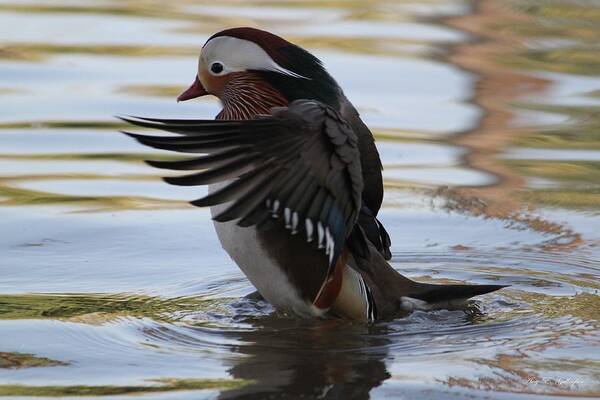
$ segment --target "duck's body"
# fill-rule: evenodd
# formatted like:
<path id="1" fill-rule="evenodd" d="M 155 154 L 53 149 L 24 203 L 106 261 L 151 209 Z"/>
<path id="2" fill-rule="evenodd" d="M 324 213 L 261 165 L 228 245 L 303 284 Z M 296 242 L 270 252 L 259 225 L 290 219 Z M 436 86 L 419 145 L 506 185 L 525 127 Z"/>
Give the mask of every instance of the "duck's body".
<path id="1" fill-rule="evenodd" d="M 306 317 L 319 316 L 318 310 L 302 297 L 285 272 L 285 268 L 267 249 L 276 247 L 275 242 L 268 248 L 263 245 L 266 239 L 256 227 L 239 227 L 235 221 L 221 222 L 214 221 L 215 230 L 223 248 L 240 268 L 259 293 L 277 309 Z M 213 218 L 226 209 L 226 205 L 211 206 L 211 213 Z M 209 186 L 209 192 L 213 192 L 224 186 L 221 184 Z"/>
<path id="2" fill-rule="evenodd" d="M 327 312 L 335 311 L 339 315 L 355 319 L 368 320 L 376 317 L 370 290 L 360 272 L 355 268 L 348 266 L 348 254 L 344 259 L 344 263 L 337 266 L 337 271 L 328 278 L 334 283 L 327 285 L 329 267 L 324 253 L 300 236 L 290 236 L 284 225 L 274 225 L 267 229 L 258 229 L 254 227 L 239 227 L 235 221 L 222 222 L 214 221 L 215 229 L 222 246 L 236 263 L 263 297 L 279 310 L 305 317 L 323 317 Z M 362 163 L 370 168 L 366 174 L 367 168 L 363 168 L 363 178 L 367 177 L 362 197 L 368 197 L 372 208 L 378 211 L 383 198 L 382 167 L 371 132 L 361 121 L 358 113 L 340 89 L 335 102 L 340 105 L 340 114 L 352 127 L 354 131 L 361 132 L 365 149 L 361 154 L 371 154 L 374 156 Z M 214 217 L 227 208 L 226 203 L 211 207 L 211 212 Z M 226 185 L 222 184 L 209 185 L 209 192 L 213 192 Z M 222 118 L 224 111 L 216 118 Z M 249 119 L 253 119 L 257 115 L 251 115 Z"/>
<path id="3" fill-rule="evenodd" d="M 458 301 L 501 288 L 497 285 L 433 285 L 417 283 L 399 274 L 385 261 L 391 257 L 389 236 L 376 217 L 383 199 L 382 167 L 372 134 L 341 89 L 316 58 L 304 50 L 270 33 L 250 28 L 237 28 L 218 33 L 209 39 L 203 48 L 196 82 L 178 98 L 184 100 L 210 93 L 221 98 L 223 109 L 215 120 L 186 120 L 127 119 L 135 124 L 178 133 L 184 137 L 155 137 L 132 135 L 140 142 L 158 148 L 191 153 L 206 153 L 205 157 L 173 162 L 151 162 L 155 167 L 202 171 L 191 175 L 165 179 L 170 183 L 182 185 L 210 184 L 210 195 L 191 203 L 200 206 L 210 206 L 218 236 L 223 247 L 265 299 L 281 310 L 304 317 L 338 316 L 365 321 L 395 317 L 416 307 L 425 309 Z"/>

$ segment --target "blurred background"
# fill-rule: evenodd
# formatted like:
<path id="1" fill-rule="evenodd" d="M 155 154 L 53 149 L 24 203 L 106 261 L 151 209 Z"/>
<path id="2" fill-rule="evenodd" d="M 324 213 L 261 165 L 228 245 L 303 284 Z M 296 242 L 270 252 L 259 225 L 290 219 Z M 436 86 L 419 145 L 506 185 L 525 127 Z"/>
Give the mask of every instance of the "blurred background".
<path id="1" fill-rule="evenodd" d="M 133 394 L 155 398 L 321 398 L 352 399 L 469 397 L 473 398 L 598 397 L 600 393 L 600 4 L 598 0 L 253 1 L 55 0 L 0 0 L 0 396 L 120 397 Z M 367 326 L 340 321 L 299 321 L 275 314 L 268 304 L 243 299 L 253 288 L 219 246 L 207 210 L 192 208 L 186 202 L 203 196 L 203 189 L 167 186 L 143 160 L 174 156 L 144 147 L 117 132 L 125 127 L 112 115 L 127 114 L 156 117 L 212 118 L 220 108 L 214 97 L 177 104 L 174 98 L 193 81 L 200 47 L 215 31 L 234 26 L 254 26 L 274 32 L 318 55 L 375 134 L 385 168 L 386 197 L 381 217 L 392 237 L 393 264 L 400 272 L 420 281 L 510 284 L 511 288 L 480 298 L 464 311 L 417 312 L 406 319 Z"/>

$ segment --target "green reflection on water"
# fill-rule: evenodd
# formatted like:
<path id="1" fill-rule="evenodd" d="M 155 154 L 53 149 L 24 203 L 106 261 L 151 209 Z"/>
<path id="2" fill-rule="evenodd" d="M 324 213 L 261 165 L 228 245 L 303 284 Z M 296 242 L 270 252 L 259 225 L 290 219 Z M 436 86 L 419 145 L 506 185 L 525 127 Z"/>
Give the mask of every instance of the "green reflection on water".
<path id="1" fill-rule="evenodd" d="M 0 368 L 13 369 L 17 369 L 37 367 L 61 366 L 68 365 L 67 363 L 42 357 L 38 357 L 32 354 L 21 353 L 17 352 L 0 352 Z"/>
<path id="2" fill-rule="evenodd" d="M 146 85 L 130 85 L 124 86 L 119 89 L 121 92 L 140 96 L 161 97 L 177 98 L 177 97 L 182 91 L 182 87 L 174 85 L 154 85 L 148 84 Z"/>
<path id="3" fill-rule="evenodd" d="M 172 322 L 181 319 L 186 313 L 212 311 L 225 313 L 224 300 L 211 299 L 196 297 L 161 298 L 142 295 L 121 294 L 16 294 L 14 295 L 0 295 L 0 320 L 29 319 L 57 319 L 96 324 L 119 317 L 137 317 L 151 318 L 157 321 Z"/>
<path id="4" fill-rule="evenodd" d="M 154 393 L 189 390 L 204 390 L 209 389 L 228 390 L 238 388 L 246 385 L 252 382 L 239 379 L 176 379 L 164 378 L 166 379 L 148 380 L 154 385 L 124 386 L 86 386 L 82 385 L 64 386 L 34 386 L 12 385 L 0 385 L 0 396 L 40 396 L 51 397 L 74 396 L 101 396 Z"/>
<path id="5" fill-rule="evenodd" d="M 186 158 L 187 157 L 168 154 L 128 153 L 54 153 L 52 154 L 0 154 L 0 160 L 4 159 L 9 160 L 46 160 L 50 161 L 57 160 L 65 161 L 74 160 L 87 160 L 91 161 L 96 160 L 107 160 L 125 162 L 140 162 L 148 159 L 157 160 L 174 160 Z"/>
<path id="6" fill-rule="evenodd" d="M 75 205 L 84 205 L 95 210 L 120 210 L 150 208 L 174 208 L 185 207 L 187 202 L 172 200 L 156 199 L 139 196 L 88 196 L 72 195 L 46 192 L 7 186 L 0 186 L 0 205 L 10 206 L 13 205 L 58 205 L 70 204 Z"/>
<path id="7" fill-rule="evenodd" d="M 524 103 L 519 99 L 512 105 L 515 110 L 537 111 L 562 116 L 563 123 L 530 126 L 512 140 L 513 145 L 532 148 L 600 150 L 600 107 L 585 100 L 586 95 L 591 100 L 599 96 L 600 88 L 591 86 L 586 90 L 575 85 L 570 89 L 569 83 L 563 84 L 566 95 L 580 98 L 572 101 L 558 97 L 546 99 L 540 95 L 562 79 L 581 79 L 585 76 L 599 77 L 600 73 L 600 49 L 597 44 L 600 33 L 600 6 L 597 2 L 585 1 L 581 2 L 552 0 L 505 1 L 518 14 L 508 21 L 496 22 L 496 28 L 513 35 L 523 44 L 494 58 L 495 63 L 540 78 L 544 88 L 540 93 L 532 89 L 534 99 Z M 541 178 L 547 180 L 542 188 L 534 186 L 521 191 L 521 198 L 528 206 L 549 206 L 573 209 L 597 210 L 600 206 L 600 168 L 598 163 L 581 161 L 561 162 L 538 160 L 506 160 L 505 163 L 521 176 Z M 558 73 L 555 83 L 552 78 L 539 73 Z"/>
<path id="8" fill-rule="evenodd" d="M 37 14 L 48 14 L 52 13 L 69 14 L 67 13 L 80 14 L 107 15 L 121 17 L 139 17 L 169 19 L 194 19 L 198 18 L 209 19 L 209 17 L 198 13 L 187 12 L 179 7 L 177 3 L 165 3 L 158 7 L 142 1 L 128 1 L 117 3 L 107 3 L 98 5 L 91 3 L 87 3 L 83 5 L 51 4 L 0 4 L 0 12 L 3 11 Z"/>
<path id="9" fill-rule="evenodd" d="M 512 56 L 500 58 L 496 61 L 516 67 L 536 71 L 598 76 L 600 72 L 600 49 L 597 45 L 600 34 L 600 7 L 598 3 L 549 0 L 531 0 L 509 3 L 527 17 L 507 27 L 526 41 L 545 39 L 547 43 L 525 46 L 515 50 Z M 548 112 L 565 116 L 569 120 L 557 127 L 538 129 L 519 137 L 515 143 L 520 146 L 531 147 L 569 148 L 600 149 L 600 108 L 596 106 L 534 104 L 516 104 L 518 108 L 529 110 Z M 586 94 L 591 97 L 598 96 L 599 89 L 594 90 Z"/>
<path id="10" fill-rule="evenodd" d="M 600 209 L 600 162 L 576 162 L 512 160 L 507 162 L 521 174 L 527 176 L 548 179 L 554 187 L 541 189 L 531 189 L 522 193 L 523 199 L 528 202 L 571 209 Z"/>
<path id="11" fill-rule="evenodd" d="M 521 173 L 528 176 L 534 176 L 566 182 L 579 183 L 587 183 L 596 185 L 600 185 L 600 162 L 572 161 L 567 162 L 557 161 L 547 161 L 513 160 L 507 162 Z"/>
<path id="12" fill-rule="evenodd" d="M 93 55 L 99 55 L 115 57 L 123 56 L 130 57 L 152 57 L 175 56 L 195 56 L 198 50 L 194 47 L 174 46 L 165 47 L 161 46 L 108 45 L 67 45 L 35 43 L 30 43 L 26 44 L 13 44 L 0 47 L 0 60 L 29 61 L 44 61 L 47 56 L 56 55 L 78 54 Z"/>
<path id="13" fill-rule="evenodd" d="M 506 61 L 515 67 L 554 72 L 569 73 L 585 75 L 596 75 L 600 69 L 600 52 L 597 50 L 592 50 L 585 48 L 571 48 L 569 49 L 543 50 L 532 50 L 518 55 Z M 597 23 L 600 24 L 600 19 Z"/>
<path id="14" fill-rule="evenodd" d="M 0 129 L 41 129 L 45 128 L 50 129 L 54 128 L 55 129 L 59 128 L 68 129 L 104 129 L 114 131 L 130 127 L 130 125 L 126 124 L 115 119 L 116 120 L 100 121 L 32 121 L 10 122 L 4 122 L 0 123 Z"/>
<path id="15" fill-rule="evenodd" d="M 525 23 L 512 26 L 515 32 L 525 37 L 557 37 L 578 39 L 587 43 L 593 44 L 597 42 L 597 34 L 600 30 L 598 23 L 600 19 L 600 9 L 597 2 L 589 1 L 537 0 L 516 1 L 510 0 L 509 4 L 530 19 L 525 21 L 534 23 Z"/>
<path id="16" fill-rule="evenodd" d="M 548 318 L 559 318 L 568 315 L 581 318 L 585 320 L 592 321 L 596 323 L 600 323 L 600 296 L 589 293 L 581 293 L 571 297 L 549 296 L 533 292 L 521 292 L 519 297 L 533 308 L 537 312 L 542 314 Z"/>
<path id="17" fill-rule="evenodd" d="M 518 138 L 516 144 L 521 146 L 528 147 L 568 148 L 577 149 L 600 149 L 600 107 L 568 106 L 536 104 L 523 104 L 518 107 L 529 110 L 540 111 L 563 115 L 568 119 L 566 122 L 555 127 L 538 130 Z"/>
<path id="18" fill-rule="evenodd" d="M 535 189 L 527 191 L 522 194 L 522 199 L 529 203 L 578 210 L 598 210 L 600 207 L 600 188 L 584 188 L 580 189 L 544 189 L 546 190 Z"/>

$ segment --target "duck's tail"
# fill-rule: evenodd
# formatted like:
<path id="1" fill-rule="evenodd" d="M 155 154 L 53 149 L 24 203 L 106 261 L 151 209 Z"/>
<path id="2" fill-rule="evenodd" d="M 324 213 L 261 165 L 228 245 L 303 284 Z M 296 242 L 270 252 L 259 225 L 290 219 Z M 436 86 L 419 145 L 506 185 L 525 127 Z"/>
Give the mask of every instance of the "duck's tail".
<path id="1" fill-rule="evenodd" d="M 408 312 L 415 310 L 452 309 L 464 307 L 465 301 L 475 296 L 486 294 L 506 287 L 506 285 L 433 284 L 416 282 L 402 275 L 390 265 L 378 251 L 370 251 L 367 258 L 355 257 L 351 258 L 350 267 L 359 274 L 366 285 L 371 291 L 377 311 L 377 319 L 389 319 L 404 315 Z"/>
<path id="2" fill-rule="evenodd" d="M 400 296 L 401 306 L 403 310 L 408 311 L 416 310 L 449 309 L 454 309 L 462 307 L 467 300 L 475 296 L 482 295 L 488 293 L 507 287 L 509 285 L 477 285 L 455 284 L 432 284 L 413 282 L 412 286 L 405 295 Z"/>

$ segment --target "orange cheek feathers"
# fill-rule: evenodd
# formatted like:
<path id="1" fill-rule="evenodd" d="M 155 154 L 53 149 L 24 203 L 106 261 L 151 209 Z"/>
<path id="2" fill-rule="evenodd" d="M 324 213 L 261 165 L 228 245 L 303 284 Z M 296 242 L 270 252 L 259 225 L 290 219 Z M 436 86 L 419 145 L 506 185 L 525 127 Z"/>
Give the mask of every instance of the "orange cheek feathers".
<path id="1" fill-rule="evenodd" d="M 215 76 L 211 74 L 205 69 L 201 69 L 199 76 L 207 91 L 209 93 L 216 96 L 220 96 L 222 93 L 224 88 L 231 78 L 229 74 L 221 76 Z"/>

